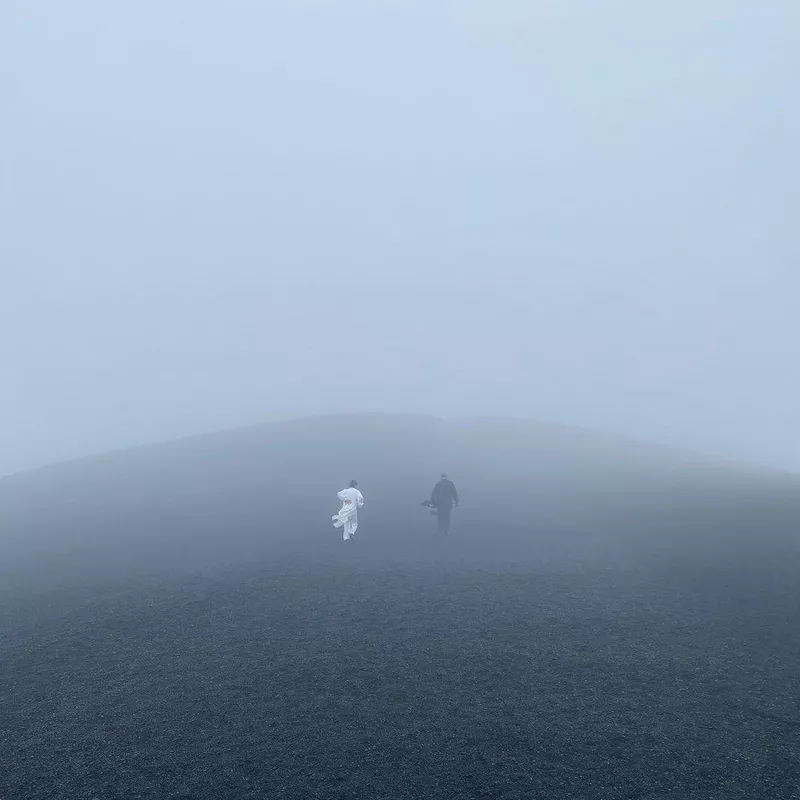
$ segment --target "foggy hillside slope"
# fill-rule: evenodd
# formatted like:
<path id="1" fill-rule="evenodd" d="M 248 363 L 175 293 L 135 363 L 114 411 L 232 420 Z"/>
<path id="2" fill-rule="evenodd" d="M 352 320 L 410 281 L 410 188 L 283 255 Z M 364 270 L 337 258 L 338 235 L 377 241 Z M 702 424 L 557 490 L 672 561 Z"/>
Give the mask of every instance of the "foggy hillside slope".
<path id="1" fill-rule="evenodd" d="M 359 480 L 367 500 L 361 532 L 374 548 L 415 550 L 416 542 L 431 539 L 433 522 L 420 506 L 441 471 L 448 471 L 463 495 L 454 533 L 459 541 L 519 555 L 532 546 L 537 555 L 554 546 L 593 555 L 614 549 L 655 554 L 684 546 L 698 548 L 774 542 L 786 546 L 800 527 L 799 482 L 789 475 L 719 465 L 698 456 L 578 430 L 511 419 L 479 419 L 454 423 L 419 416 L 372 414 L 312 418 L 219 433 L 60 464 L 5 478 L 0 484 L 5 568 L 19 561 L 64 564 L 93 558 L 160 563 L 260 558 L 288 549 L 317 554 L 339 543 L 328 519 L 337 507 L 335 494 L 352 476 Z"/>

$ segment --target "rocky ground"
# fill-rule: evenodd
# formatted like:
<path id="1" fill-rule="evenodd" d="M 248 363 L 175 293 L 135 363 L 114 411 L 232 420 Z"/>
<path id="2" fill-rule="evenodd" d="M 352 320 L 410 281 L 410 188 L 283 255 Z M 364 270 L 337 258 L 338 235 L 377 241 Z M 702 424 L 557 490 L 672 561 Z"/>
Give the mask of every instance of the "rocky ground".
<path id="1" fill-rule="evenodd" d="M 736 564 L 544 569 L 534 563 L 482 563 L 440 553 L 435 559 L 369 558 L 368 541 L 339 547 L 329 560 L 259 563 L 215 573 L 141 577 L 105 590 L 52 592 L 5 602 L 0 632 L 0 795 L 1 800 L 151 798 L 389 799 L 568 798 L 615 800 L 800 799 L 800 564 L 781 559 Z"/>

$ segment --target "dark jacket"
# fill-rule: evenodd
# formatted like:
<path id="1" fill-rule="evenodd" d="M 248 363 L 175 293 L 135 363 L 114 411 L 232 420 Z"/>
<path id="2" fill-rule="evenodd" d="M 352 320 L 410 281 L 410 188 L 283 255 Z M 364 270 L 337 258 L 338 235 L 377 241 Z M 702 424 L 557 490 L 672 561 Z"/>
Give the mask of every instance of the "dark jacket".
<path id="1" fill-rule="evenodd" d="M 431 495 L 430 504 L 438 508 L 450 508 L 459 502 L 457 491 L 453 482 L 448 479 L 441 479 L 435 486 Z"/>

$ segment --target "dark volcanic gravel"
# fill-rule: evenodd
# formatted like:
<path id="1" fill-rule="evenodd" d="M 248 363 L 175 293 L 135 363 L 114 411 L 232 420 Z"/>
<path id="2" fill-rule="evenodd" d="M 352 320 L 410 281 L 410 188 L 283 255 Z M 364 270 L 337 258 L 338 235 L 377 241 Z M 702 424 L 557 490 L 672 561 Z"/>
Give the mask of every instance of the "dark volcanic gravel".
<path id="1" fill-rule="evenodd" d="M 114 798 L 290 798 L 332 800 L 408 798 L 541 798 L 789 800 L 800 796 L 800 597 L 794 564 L 715 570 L 543 572 L 531 566 L 480 568 L 462 565 L 351 562 L 343 551 L 329 565 L 256 566 L 246 572 L 144 581 L 113 593 L 40 598 L 38 610 L 21 604 L 4 609 L 0 654 L 0 799 L 54 798 L 110 800 Z"/>

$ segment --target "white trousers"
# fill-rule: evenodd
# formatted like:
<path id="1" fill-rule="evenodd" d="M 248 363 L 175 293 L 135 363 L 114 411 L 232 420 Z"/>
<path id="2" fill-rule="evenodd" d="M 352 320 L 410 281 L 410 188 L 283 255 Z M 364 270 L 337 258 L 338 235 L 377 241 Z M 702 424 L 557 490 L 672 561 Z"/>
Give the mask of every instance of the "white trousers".
<path id="1" fill-rule="evenodd" d="M 358 518 L 356 513 L 351 512 L 347 514 L 344 514 L 340 513 L 332 517 L 333 524 L 335 528 L 343 527 L 343 540 L 346 541 L 355 535 L 358 525 Z"/>

